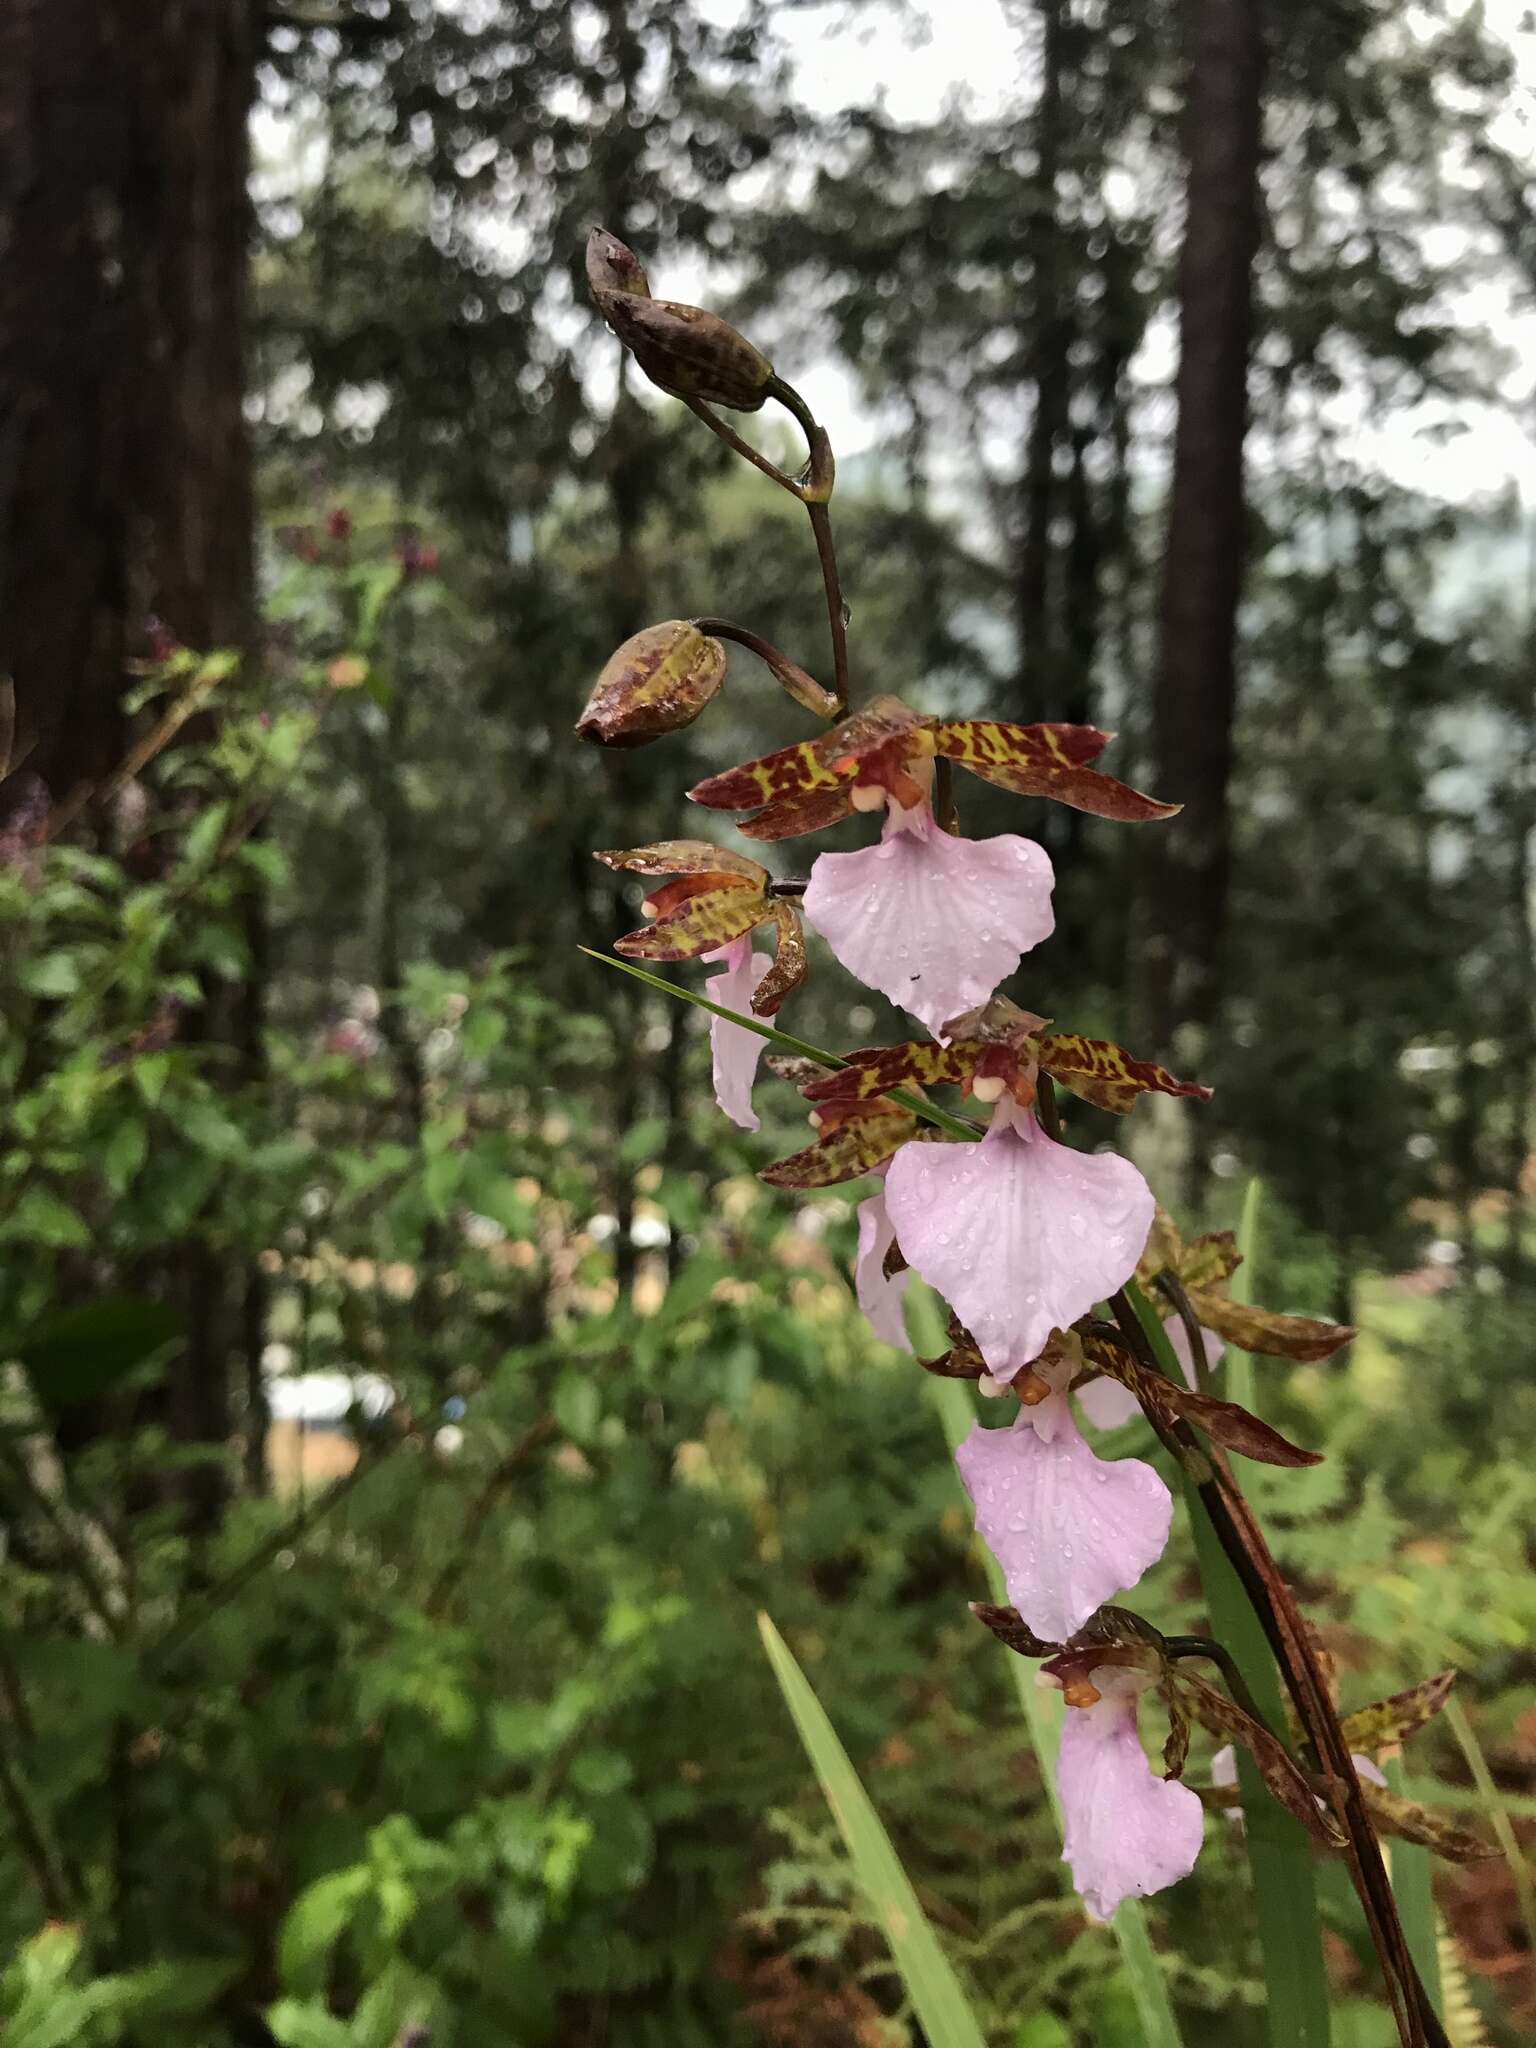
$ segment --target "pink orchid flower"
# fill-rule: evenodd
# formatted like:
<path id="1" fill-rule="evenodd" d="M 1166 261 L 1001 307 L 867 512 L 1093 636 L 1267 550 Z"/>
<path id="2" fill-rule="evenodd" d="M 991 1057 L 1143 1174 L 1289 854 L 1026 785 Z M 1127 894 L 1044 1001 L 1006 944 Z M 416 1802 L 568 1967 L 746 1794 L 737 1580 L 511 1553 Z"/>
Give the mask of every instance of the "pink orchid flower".
<path id="1" fill-rule="evenodd" d="M 976 840 L 954 837 L 939 826 L 926 795 L 909 808 L 872 783 L 854 793 L 859 809 L 885 803 L 887 814 L 880 843 L 855 852 L 821 854 L 813 865 L 804 899 L 804 913 L 845 968 L 938 1033 L 945 1020 L 986 1001 L 1028 951 L 1048 937 L 1054 928 L 1052 863 L 1042 847 L 1014 834 Z"/>
<path id="2" fill-rule="evenodd" d="M 1137 1724 L 1137 1698 L 1151 1681 L 1148 1675 L 1118 1666 L 1094 1667 L 1086 1691 L 1095 1695 L 1085 1706 L 1069 1703 L 1063 1726 L 1056 1781 L 1064 1820 L 1064 1858 L 1071 1870 L 1074 1884 L 1093 1916 L 1107 1921 L 1125 1899 L 1156 1893 L 1190 1874 L 1203 1839 L 1204 1812 L 1198 1796 L 1184 1784 L 1155 1775 L 1143 1750 Z"/>
<path id="3" fill-rule="evenodd" d="M 977 1423 L 956 1452 L 956 1461 L 975 1510 L 977 1529 L 1003 1571 L 1009 1598 L 1031 1630 L 1050 1641 L 1066 1641 L 1114 1594 L 1134 1586 L 1164 1551 L 1171 1527 L 1173 1503 L 1167 1487 L 1152 1467 L 1138 1460 L 1101 1461 L 1091 1450 L 1072 1419 L 1065 1390 L 1075 1364 L 1065 1353 L 1034 1365 L 1013 1427 L 988 1430 Z"/>
<path id="4" fill-rule="evenodd" d="M 1076 1398 L 1084 1416 L 1095 1429 L 1106 1430 L 1118 1427 L 1140 1414 L 1140 1405 L 1129 1389 L 1110 1379 L 1100 1378 L 1077 1390 Z M 1196 1387 L 1199 1383 L 1191 1372 L 1191 1351 L 1182 1318 L 1170 1317 L 1164 1326 L 1166 1336 L 1188 1384 Z M 1225 1345 L 1214 1332 L 1202 1328 L 1201 1335 L 1206 1369 L 1214 1368 L 1224 1355 Z"/>
<path id="5" fill-rule="evenodd" d="M 1048 1138 L 1032 1114 L 1006 1090 L 998 1099 L 987 1134 L 977 1143 L 909 1143 L 896 1152 L 886 1178 L 886 1203 L 907 1260 L 950 1304 L 973 1336 L 992 1375 L 1009 1381 L 1043 1351 L 1054 1329 L 1065 1329 L 1132 1276 L 1155 1217 L 1155 1198 L 1137 1168 L 1118 1155 L 1082 1153 Z"/>
<path id="6" fill-rule="evenodd" d="M 710 1033 L 715 1093 L 718 1106 L 741 1128 L 755 1133 L 761 1122 L 751 1105 L 752 1089 L 765 1041 L 755 1033 L 719 1017 L 711 1017 Z M 710 999 L 740 1014 L 750 1014 L 752 995 L 773 964 L 769 956 L 753 952 L 748 934 L 702 956 L 706 962 L 724 962 L 723 972 L 707 978 Z"/>
<path id="7" fill-rule="evenodd" d="M 904 1299 L 911 1275 L 906 1271 L 887 1277 L 883 1262 L 896 1237 L 882 1185 L 875 1194 L 858 1204 L 857 1212 L 859 1232 L 855 1272 L 856 1297 L 877 1339 L 902 1351 L 910 1348 L 903 1312 Z"/>

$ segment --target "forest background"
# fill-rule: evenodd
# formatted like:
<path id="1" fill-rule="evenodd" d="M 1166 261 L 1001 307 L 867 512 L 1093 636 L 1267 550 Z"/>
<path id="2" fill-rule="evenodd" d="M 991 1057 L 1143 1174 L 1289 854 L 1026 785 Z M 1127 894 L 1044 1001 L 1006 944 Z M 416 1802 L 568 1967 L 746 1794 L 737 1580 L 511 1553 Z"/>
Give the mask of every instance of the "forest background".
<path id="1" fill-rule="evenodd" d="M 1136 1140 L 1184 1221 L 1228 1225 L 1260 1180 L 1259 1296 L 1360 1326 L 1342 1364 L 1257 1368 L 1264 1411 L 1329 1457 L 1252 1494 L 1355 1699 L 1457 1665 L 1465 1727 L 1420 1738 L 1413 1780 L 1515 1851 L 1435 1878 L 1464 2040 L 1514 2044 L 1536 2027 L 1532 1659 L 1536 709 L 1530 116 L 1519 10 L 1365 0 L 1000 0 L 961 7 L 703 0 L 356 0 L 344 6 L 65 0 L 0 19 L 0 669 L 9 677 L 3 853 L 0 1714 L 6 2041 L 352 2044 L 905 2044 L 920 2038 L 757 1645 L 756 1610 L 774 1614 L 840 1728 L 997 2048 L 1139 2041 L 1112 1945 L 1071 1894 L 1000 1653 L 965 1614 L 984 1582 L 929 1390 L 853 1311 L 846 1192 L 784 1200 L 752 1176 L 803 1139 L 803 1103 L 765 1082 L 752 1137 L 714 1111 L 696 1018 L 580 955 L 636 924 L 639 892 L 589 854 L 674 834 L 689 783 L 798 734 L 795 712 L 743 655 L 705 726 L 639 754 L 599 755 L 571 727 L 612 646 L 654 619 L 723 612 L 824 671 L 826 620 L 796 511 L 622 365 L 579 283 L 585 232 L 599 221 L 637 247 L 659 290 L 727 312 L 818 402 L 840 448 L 837 527 L 860 677 L 933 710 L 1112 726 L 1114 771 L 1186 805 L 1163 854 L 1072 812 L 1029 821 L 1060 869 L 1057 933 L 1038 956 L 1068 1022 L 1197 1071 L 1216 1099 Z M 1156 1943 L 1189 2038 L 1246 2046 L 1265 2037 L 1240 1841 L 1215 1821 L 1198 1874 L 1157 1904 Z M 1340 2048 L 1391 2038 L 1346 1886 L 1324 1887 Z M 898 1031 L 823 960 L 790 1028 L 841 1047 Z M 1176 1545 L 1155 1579 L 1165 1611 L 1199 1614 L 1189 1555 Z"/>

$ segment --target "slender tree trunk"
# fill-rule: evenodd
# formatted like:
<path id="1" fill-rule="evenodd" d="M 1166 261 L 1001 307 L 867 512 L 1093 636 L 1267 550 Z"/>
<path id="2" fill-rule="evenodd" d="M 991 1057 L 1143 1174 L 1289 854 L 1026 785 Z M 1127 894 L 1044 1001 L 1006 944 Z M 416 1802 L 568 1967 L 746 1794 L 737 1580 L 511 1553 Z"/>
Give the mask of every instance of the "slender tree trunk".
<path id="1" fill-rule="evenodd" d="M 1236 629 L 1245 558 L 1244 442 L 1248 415 L 1247 377 L 1252 327 L 1252 271 L 1259 229 L 1258 185 L 1265 59 L 1261 0 L 1187 0 L 1189 67 L 1184 123 L 1186 212 L 1178 275 L 1180 339 L 1173 480 L 1162 584 L 1152 737 L 1156 792 L 1185 806 L 1170 826 L 1150 828 L 1143 917 L 1143 972 L 1148 1050 L 1167 1053 L 1181 1024 L 1210 1025 L 1217 1010 L 1230 862 L 1229 784 L 1236 691 Z"/>
<path id="2" fill-rule="evenodd" d="M 9 768 L 41 775 L 56 799 L 101 777 L 125 751 L 124 661 L 144 646 L 152 617 L 193 648 L 246 645 L 252 612 L 250 455 L 244 421 L 248 107 L 253 87 L 258 15 L 250 0 L 7 0 L 0 7 L 0 611 L 0 671 L 13 679 L 18 717 Z M 171 1283 L 187 1318 L 188 1346 L 165 1387 L 167 1421 L 185 1440 L 223 1442 L 230 1433 L 229 1356 L 238 1343 L 234 1277 L 203 1247 L 176 1254 Z M 198 1036 L 241 1042 L 238 998 L 205 1007 L 191 1027 Z M 192 1479 L 194 1505 L 212 1512 L 221 1486 L 211 1472 Z"/>

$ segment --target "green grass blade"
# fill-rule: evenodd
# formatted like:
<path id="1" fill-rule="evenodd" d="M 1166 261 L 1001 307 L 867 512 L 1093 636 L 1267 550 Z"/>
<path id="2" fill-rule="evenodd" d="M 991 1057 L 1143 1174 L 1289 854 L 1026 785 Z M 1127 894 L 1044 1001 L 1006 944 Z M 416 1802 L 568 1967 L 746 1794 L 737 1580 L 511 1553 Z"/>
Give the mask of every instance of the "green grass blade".
<path id="1" fill-rule="evenodd" d="M 852 1862 L 859 1883 L 888 1942 L 912 2006 L 931 2048 L 985 2048 L 984 2038 L 952 1968 L 925 1917 L 886 1832 L 815 1693 L 768 1615 L 760 1612 L 758 1622 L 765 1650 Z"/>
<path id="2" fill-rule="evenodd" d="M 1229 1293 L 1234 1301 L 1249 1306 L 1253 1304 L 1254 1275 L 1262 1194 L 1262 1182 L 1255 1176 L 1247 1183 L 1237 1236 L 1237 1248 L 1243 1259 L 1230 1280 Z M 1225 1359 L 1226 1397 L 1245 1408 L 1252 1410 L 1255 1392 L 1254 1369 L 1252 1355 L 1229 1345 Z"/>
<path id="3" fill-rule="evenodd" d="M 1431 1854 L 1425 1846 L 1393 1839 L 1388 1854 L 1391 1881 L 1404 1936 L 1434 2008 L 1443 2017 L 1444 2009 L 1440 1979 L 1439 1956 L 1440 1932 L 1433 1895 Z M 1391 1791 L 1405 1797 L 1417 1797 L 1418 1789 L 1409 1782 L 1400 1761 L 1395 1760 L 1385 1767 Z"/>
<path id="4" fill-rule="evenodd" d="M 1159 1969 L 1140 1902 L 1128 1900 L 1119 1908 L 1112 1923 L 1147 2048 L 1181 2048 L 1181 2038 L 1163 1974 Z M 1034 1684 L 1034 1667 L 1026 1660 L 1005 1650 L 1004 1654 L 1058 1828 L 1062 1825 L 1054 1768 L 1064 1708 L 1060 1691 Z M 928 1382 L 952 1453 L 968 1433 L 974 1419 L 974 1404 L 963 1382 L 928 1375 Z M 946 1346 L 944 1320 L 933 1291 L 914 1279 L 906 1300 L 920 1351 L 935 1355 Z M 987 1552 L 984 1559 L 991 1597 L 999 1605 L 1007 1602 L 1006 1586 L 996 1560 Z"/>
<path id="5" fill-rule="evenodd" d="M 1509 1817 L 1504 1799 L 1494 1781 L 1483 1748 L 1460 1700 L 1453 1693 L 1442 1711 L 1461 1748 L 1479 1795 L 1479 1810 L 1485 1814 L 1508 1864 L 1531 1945 L 1536 1950 L 1536 1884 L 1533 1880 L 1531 1864 L 1522 1851 Z"/>
<path id="6" fill-rule="evenodd" d="M 1329 1987 L 1325 1969 L 1313 1858 L 1305 1830 L 1270 1796 L 1243 1748 L 1237 1747 L 1237 1764 L 1266 1988 L 1266 2020 L 1271 2048 L 1328 2048 L 1331 2036 Z M 1183 1480 L 1212 1633 L 1230 1652 L 1265 1718 L 1277 1729 L 1286 1726 L 1281 1681 L 1268 1641 L 1193 1484 Z M 1182 1377 L 1160 1320 L 1133 1282 L 1126 1289 L 1165 1371 L 1176 1380 Z"/>
<path id="7" fill-rule="evenodd" d="M 691 989 L 668 980 L 619 957 L 581 946 L 576 949 L 595 961 L 622 972 L 660 992 L 734 1024 L 799 1057 L 806 1058 L 835 1071 L 849 1064 L 841 1057 L 766 1024 L 754 1016 L 730 1010 Z M 944 1111 L 922 1097 L 900 1089 L 887 1090 L 887 1097 L 954 1137 L 974 1142 L 984 1133 L 978 1125 Z"/>

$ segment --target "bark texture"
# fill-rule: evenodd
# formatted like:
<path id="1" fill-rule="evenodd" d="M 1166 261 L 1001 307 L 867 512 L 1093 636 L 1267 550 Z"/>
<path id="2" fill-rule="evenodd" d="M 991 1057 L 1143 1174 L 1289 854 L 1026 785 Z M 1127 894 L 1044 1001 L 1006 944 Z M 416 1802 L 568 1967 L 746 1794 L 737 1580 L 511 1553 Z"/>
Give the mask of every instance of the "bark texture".
<path id="1" fill-rule="evenodd" d="M 0 813 L 43 780 L 56 801 L 100 780 L 126 752 L 125 664 L 163 632 L 197 650 L 247 645 L 252 615 L 252 485 L 244 405 L 248 234 L 247 125 L 258 37 L 255 0 L 0 0 L 0 672 L 15 688 L 15 734 L 8 762 L 0 765 Z M 160 1389 L 159 1413 L 180 1441 L 222 1443 L 229 1437 L 231 1354 L 257 1338 L 239 1325 L 242 1276 L 204 1244 L 167 1252 L 159 1280 L 184 1315 L 188 1343 Z M 237 1044 L 248 1064 L 256 1058 L 254 992 L 223 988 L 189 1020 L 186 1036 Z M 216 1512 L 224 1482 L 206 1470 L 182 1487 L 200 1519 Z"/>
<path id="2" fill-rule="evenodd" d="M 1155 790 L 1185 806 L 1177 820 L 1148 834 L 1143 969 L 1149 1048 L 1166 1054 L 1180 1025 L 1211 1023 L 1217 1007 L 1228 891 L 1231 837 L 1228 797 L 1236 697 L 1236 641 L 1246 542 L 1244 455 L 1252 326 L 1252 275 L 1259 234 L 1259 172 L 1265 59 L 1262 0 L 1187 0 L 1188 80 L 1184 119 L 1186 211 L 1178 274 L 1180 343 L 1173 483 L 1163 571 L 1152 728 Z"/>
<path id="3" fill-rule="evenodd" d="M 123 751 L 122 688 L 125 656 L 141 650 L 150 617 L 196 648 L 242 643 L 251 609 L 251 478 L 243 411 L 247 221 L 247 114 L 254 73 L 257 14 L 248 0 L 8 0 L 0 10 L 0 672 L 14 680 L 18 724 L 12 763 L 41 774 L 57 798 L 108 769 Z"/>

